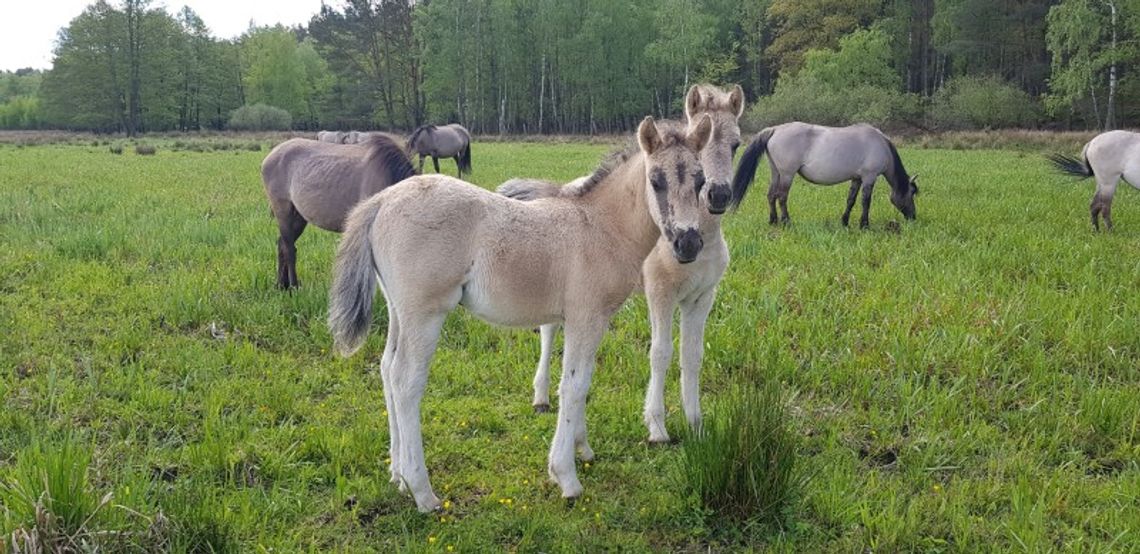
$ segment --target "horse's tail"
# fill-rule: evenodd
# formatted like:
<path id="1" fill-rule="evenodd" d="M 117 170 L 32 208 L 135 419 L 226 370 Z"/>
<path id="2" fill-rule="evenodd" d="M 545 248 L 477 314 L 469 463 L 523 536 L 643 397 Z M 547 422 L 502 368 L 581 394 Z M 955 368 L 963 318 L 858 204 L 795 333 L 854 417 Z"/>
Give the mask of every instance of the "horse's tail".
<path id="1" fill-rule="evenodd" d="M 459 154 L 457 163 L 458 167 L 458 172 L 461 176 L 464 172 L 469 173 L 472 173 L 471 156 L 471 143 L 469 137 Z"/>
<path id="2" fill-rule="evenodd" d="M 346 357 L 356 352 L 365 341 L 371 324 L 372 308 L 376 287 L 376 268 L 369 236 L 381 203 L 374 197 L 357 205 L 348 217 L 344 233 L 337 250 L 333 284 L 330 290 L 328 323 L 335 347 L 339 354 Z"/>
<path id="3" fill-rule="evenodd" d="M 499 194 L 511 198 L 523 201 L 528 201 L 540 198 L 554 197 L 559 195 L 561 188 L 558 184 L 545 181 L 519 178 L 515 178 L 505 182 L 495 190 Z"/>
<path id="4" fill-rule="evenodd" d="M 737 167 L 734 178 L 731 204 L 734 209 L 738 208 L 754 179 L 759 162 L 767 149 L 768 142 L 774 134 L 774 128 L 767 128 L 757 133 L 754 137 L 742 155 Z"/>
<path id="5" fill-rule="evenodd" d="M 1088 162 L 1087 158 L 1083 155 L 1079 158 L 1057 153 L 1046 156 L 1052 164 L 1055 170 L 1063 174 L 1083 179 L 1094 176 L 1094 172 Z"/>

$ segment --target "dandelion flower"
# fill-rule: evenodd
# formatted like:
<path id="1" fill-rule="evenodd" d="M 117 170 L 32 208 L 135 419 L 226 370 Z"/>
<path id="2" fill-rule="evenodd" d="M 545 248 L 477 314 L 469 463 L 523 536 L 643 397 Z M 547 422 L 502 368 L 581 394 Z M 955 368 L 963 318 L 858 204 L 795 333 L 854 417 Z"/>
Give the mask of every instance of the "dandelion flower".
<path id="1" fill-rule="evenodd" d="M 433 536 L 429 536 L 428 539 L 427 538 L 429 544 L 435 544 L 433 543 L 437 542 L 437 537 Z"/>

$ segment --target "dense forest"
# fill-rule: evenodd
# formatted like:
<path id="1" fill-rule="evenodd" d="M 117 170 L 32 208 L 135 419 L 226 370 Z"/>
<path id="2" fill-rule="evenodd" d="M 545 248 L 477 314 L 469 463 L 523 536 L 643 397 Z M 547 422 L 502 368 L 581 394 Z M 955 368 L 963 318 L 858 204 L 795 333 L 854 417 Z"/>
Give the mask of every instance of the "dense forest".
<path id="1" fill-rule="evenodd" d="M 1140 123 L 1140 81 L 1132 71 L 1140 66 L 1140 0 L 553 0 L 346 0 L 322 7 L 304 27 L 254 27 L 234 40 L 219 40 L 189 7 L 171 13 L 147 0 L 97 1 L 59 31 L 52 69 L 0 72 L 0 129 L 57 128 L 133 134 L 169 130 L 291 128 L 410 129 L 422 123 L 459 121 L 478 133 L 604 133 L 628 129 L 644 115 L 677 116 L 684 90 L 694 82 L 741 83 L 749 95 L 751 124 L 798 119 L 831 124 L 861 121 L 931 130 L 1015 127 L 1111 128 Z"/>

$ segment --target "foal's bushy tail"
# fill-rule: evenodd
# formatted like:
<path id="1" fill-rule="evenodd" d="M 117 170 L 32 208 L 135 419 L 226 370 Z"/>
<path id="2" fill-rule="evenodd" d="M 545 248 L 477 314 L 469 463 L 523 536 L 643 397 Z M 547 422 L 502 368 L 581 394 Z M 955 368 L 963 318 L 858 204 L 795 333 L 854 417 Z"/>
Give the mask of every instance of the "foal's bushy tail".
<path id="1" fill-rule="evenodd" d="M 742 155 L 737 167 L 733 181 L 731 205 L 734 209 L 738 208 L 754 179 L 759 162 L 766 151 L 768 142 L 774 133 L 774 128 L 767 128 L 756 134 Z"/>
<path id="2" fill-rule="evenodd" d="M 328 324 L 338 353 L 346 357 L 356 352 L 365 341 L 370 327 L 376 286 L 376 269 L 369 237 L 379 207 L 379 203 L 375 197 L 358 204 L 350 213 L 337 252 L 333 283 L 330 291 Z"/>
<path id="3" fill-rule="evenodd" d="M 1094 173 L 1088 162 L 1084 157 L 1078 158 L 1061 154 L 1052 154 L 1047 157 L 1057 171 L 1065 175 L 1081 178 L 1093 177 Z"/>

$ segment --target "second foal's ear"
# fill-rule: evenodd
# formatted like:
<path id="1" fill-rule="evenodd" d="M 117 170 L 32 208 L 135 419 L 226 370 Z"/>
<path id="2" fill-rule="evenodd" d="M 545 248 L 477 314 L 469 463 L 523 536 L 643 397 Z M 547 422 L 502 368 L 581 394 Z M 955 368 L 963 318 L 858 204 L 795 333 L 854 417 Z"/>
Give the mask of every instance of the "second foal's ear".
<path id="1" fill-rule="evenodd" d="M 647 116 L 640 124 L 638 130 L 638 139 L 640 147 L 647 155 L 651 155 L 659 149 L 663 143 L 654 120 L 652 116 Z"/>
<path id="2" fill-rule="evenodd" d="M 744 108 L 744 92 L 742 88 L 739 84 L 735 84 L 729 96 L 730 107 L 737 118 L 742 116 Z"/>
<path id="3" fill-rule="evenodd" d="M 685 103 L 685 109 L 686 119 L 691 123 L 696 114 L 701 110 L 703 101 L 698 85 L 692 85 L 687 93 Z"/>
<path id="4" fill-rule="evenodd" d="M 686 137 L 686 141 L 689 147 L 697 151 L 703 150 L 711 137 L 712 129 L 712 124 L 711 117 L 707 114 L 702 114 L 694 127 L 693 126 Z"/>

